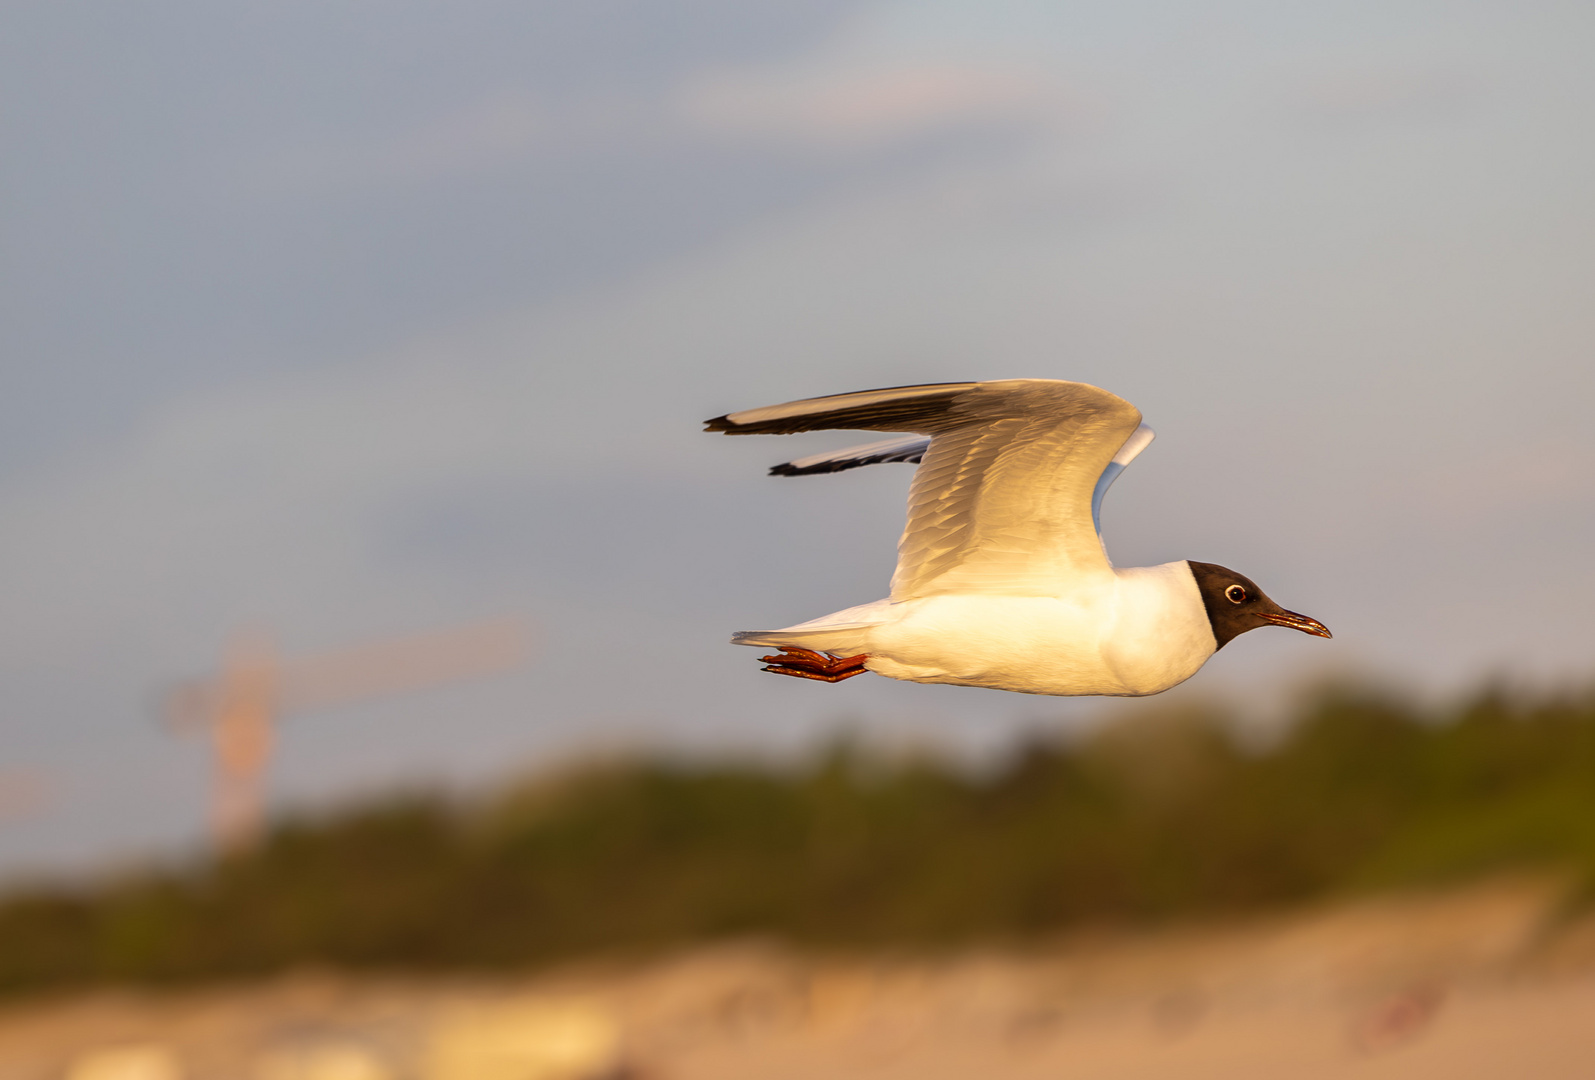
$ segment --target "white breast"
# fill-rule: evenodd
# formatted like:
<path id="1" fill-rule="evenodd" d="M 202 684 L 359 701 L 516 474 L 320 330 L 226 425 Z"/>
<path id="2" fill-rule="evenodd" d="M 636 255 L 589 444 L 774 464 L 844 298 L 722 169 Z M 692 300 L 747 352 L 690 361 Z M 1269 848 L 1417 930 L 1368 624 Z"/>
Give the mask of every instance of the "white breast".
<path id="1" fill-rule="evenodd" d="M 997 596 L 971 593 L 934 596 L 894 605 L 896 618 L 869 631 L 869 668 L 886 676 L 910 681 L 981 686 L 1035 694 L 1139 696 L 1163 691 L 1194 674 L 1216 648 L 1198 588 L 1185 562 L 1154 567 L 1125 569 L 1082 583 L 1066 597 Z"/>
<path id="2" fill-rule="evenodd" d="M 1157 566 L 1115 570 L 1120 586 L 1119 621 L 1102 645 L 1104 658 L 1127 688 L 1126 693 L 1137 695 L 1159 693 L 1191 677 L 1218 648 L 1202 597 L 1188 563 L 1183 560 Z"/>

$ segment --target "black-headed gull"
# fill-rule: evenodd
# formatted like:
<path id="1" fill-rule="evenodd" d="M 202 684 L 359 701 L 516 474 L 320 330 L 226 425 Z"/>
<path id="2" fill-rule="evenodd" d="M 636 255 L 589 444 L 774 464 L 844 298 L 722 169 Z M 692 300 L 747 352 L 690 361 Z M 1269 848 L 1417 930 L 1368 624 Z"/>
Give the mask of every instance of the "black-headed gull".
<path id="1" fill-rule="evenodd" d="M 1092 385 L 1058 380 L 1021 379 L 896 387 L 804 400 L 728 414 L 706 422 L 706 431 L 734 434 L 783 434 L 825 429 L 857 429 L 916 434 L 774 466 L 771 474 L 787 476 L 832 472 L 879 462 L 918 462 L 889 597 L 786 628 L 735 633 L 733 643 L 781 649 L 764 659 L 770 672 L 836 683 L 868 670 L 906 681 L 986 687 L 1034 694 L 1139 696 L 1159 693 L 1189 678 L 1221 647 L 1243 632 L 1270 624 L 1326 638 L 1332 635 L 1319 621 L 1278 607 L 1249 578 L 1218 565 L 1184 560 L 1151 567 L 1116 569 L 1106 555 L 1098 527 L 1102 496 L 1120 472 L 1154 437 L 1133 405 Z"/>

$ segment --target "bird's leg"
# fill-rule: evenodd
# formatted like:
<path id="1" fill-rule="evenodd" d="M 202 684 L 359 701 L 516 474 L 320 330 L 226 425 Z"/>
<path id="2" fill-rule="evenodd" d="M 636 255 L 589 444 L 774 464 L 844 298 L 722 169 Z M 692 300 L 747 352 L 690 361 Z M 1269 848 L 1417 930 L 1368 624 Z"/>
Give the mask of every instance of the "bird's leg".
<path id="1" fill-rule="evenodd" d="M 767 665 L 762 671 L 834 683 L 864 673 L 868 656 L 864 654 L 848 657 L 839 657 L 791 646 L 781 646 L 782 653 L 759 658 Z"/>

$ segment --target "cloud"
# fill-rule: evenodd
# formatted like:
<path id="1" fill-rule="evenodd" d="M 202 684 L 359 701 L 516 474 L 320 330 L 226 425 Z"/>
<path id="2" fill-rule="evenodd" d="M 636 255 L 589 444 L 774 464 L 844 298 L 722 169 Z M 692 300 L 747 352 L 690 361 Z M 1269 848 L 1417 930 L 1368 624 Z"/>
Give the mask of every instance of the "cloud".
<path id="1" fill-rule="evenodd" d="M 676 102 L 680 115 L 691 126 L 714 134 L 792 142 L 809 148 L 840 149 L 905 140 L 957 127 L 1035 121 L 1065 113 L 1057 85 L 1034 71 L 1019 67 L 942 64 L 916 64 L 849 69 L 832 67 L 732 69 L 702 74 L 684 85 Z"/>
<path id="2" fill-rule="evenodd" d="M 1028 67 L 940 63 L 846 68 L 827 64 L 721 68 L 689 74 L 664 94 L 629 92 L 546 101 L 520 90 L 492 94 L 466 107 L 405 128 L 346 141 L 306 143 L 257 151 L 222 165 L 223 171 L 252 189 L 278 195 L 320 195 L 338 191 L 437 184 L 509 167 L 534 158 L 570 157 L 604 147 L 632 147 L 664 141 L 686 146 L 704 140 L 753 140 L 769 146 L 838 152 L 864 150 L 946 132 L 993 126 L 1040 126 L 1073 116 L 1075 110 L 1055 81 Z"/>

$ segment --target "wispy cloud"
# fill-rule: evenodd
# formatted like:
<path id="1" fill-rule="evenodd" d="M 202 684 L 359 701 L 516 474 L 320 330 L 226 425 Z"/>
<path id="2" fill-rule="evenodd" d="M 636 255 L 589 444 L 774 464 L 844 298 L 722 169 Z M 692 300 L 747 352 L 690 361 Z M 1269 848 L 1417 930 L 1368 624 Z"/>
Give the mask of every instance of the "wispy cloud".
<path id="1" fill-rule="evenodd" d="M 1066 114 L 1066 101 L 1057 84 L 1039 73 L 1011 67 L 919 64 L 868 68 L 757 68 L 704 73 L 684 86 L 676 105 L 688 125 L 717 134 L 789 142 L 805 147 L 841 149 L 898 141 L 960 126 L 1040 120 Z"/>
<path id="2" fill-rule="evenodd" d="M 756 140 L 769 147 L 853 153 L 947 131 L 983 126 L 1053 123 L 1076 112 L 1056 81 L 1024 69 L 939 64 L 845 70 L 775 66 L 712 70 L 691 75 L 663 97 L 637 94 L 549 102 L 511 90 L 408 128 L 347 142 L 319 142 L 267 149 L 229 163 L 226 170 L 252 188 L 276 194 L 318 194 L 336 190 L 434 184 L 510 166 L 536 156 L 559 157 L 602 147 L 663 139 L 685 144 L 704 139 Z"/>

